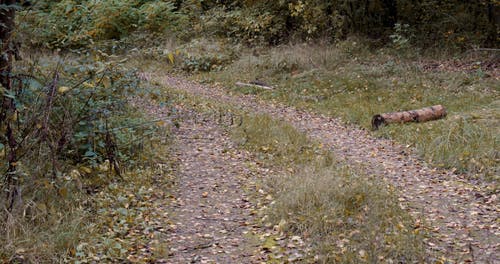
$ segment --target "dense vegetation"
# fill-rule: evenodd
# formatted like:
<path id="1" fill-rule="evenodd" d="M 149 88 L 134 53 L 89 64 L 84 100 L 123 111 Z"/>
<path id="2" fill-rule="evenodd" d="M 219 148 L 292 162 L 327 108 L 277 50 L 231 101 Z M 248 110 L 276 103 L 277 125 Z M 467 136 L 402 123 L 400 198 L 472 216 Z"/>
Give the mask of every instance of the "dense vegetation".
<path id="1" fill-rule="evenodd" d="M 0 4 L 0 77 L 2 101 L 0 117 L 0 172 L 2 176 L 0 203 L 0 262 L 48 262 L 90 259 L 94 257 L 122 260 L 128 244 L 121 239 L 122 230 L 133 226 L 148 229 L 151 225 L 140 221 L 143 215 L 155 213 L 146 210 L 145 200 L 155 190 L 134 185 L 138 181 L 149 187 L 159 183 L 153 176 L 166 168 L 153 165 L 169 156 L 157 143 L 166 142 L 164 125 L 140 114 L 128 102 L 134 95 L 169 102 L 173 99 L 160 92 L 153 84 L 140 81 L 136 66 L 147 71 L 147 62 L 160 69 L 190 75 L 198 80 L 223 83 L 236 92 L 257 94 L 263 98 L 342 117 L 347 121 L 366 127 L 372 114 L 385 111 L 414 108 L 441 102 L 450 108 L 451 118 L 416 128 L 412 125 L 382 129 L 377 135 L 390 137 L 417 148 L 423 157 L 435 165 L 455 169 L 476 179 L 498 182 L 499 168 L 498 79 L 492 78 L 491 71 L 497 68 L 500 21 L 500 2 L 493 0 L 464 1 L 348 0 L 321 1 L 317 0 L 272 1 L 250 0 L 197 0 L 155 1 L 135 0 L 34 1 L 31 6 L 23 5 L 24 1 L 2 0 Z M 317 164 L 310 161 L 301 161 L 306 168 L 299 173 L 320 178 L 325 184 L 344 185 L 349 180 L 348 190 L 360 195 L 359 205 L 342 209 L 354 212 L 367 205 L 383 208 L 375 212 L 391 214 L 382 222 L 364 222 L 380 217 L 356 211 L 368 228 L 387 228 L 412 222 L 395 206 L 394 196 L 377 183 L 367 189 L 356 173 L 337 168 L 333 163 Z M 327 239 L 321 250 L 329 251 L 335 223 L 319 225 L 323 216 L 319 213 L 309 222 L 291 217 L 283 212 L 294 209 L 298 214 L 309 214 L 309 208 L 296 202 L 294 197 L 301 196 L 318 202 L 320 208 L 339 207 L 326 201 L 359 199 L 343 190 L 324 191 L 312 181 L 302 189 L 292 190 L 297 178 L 291 175 L 277 185 L 289 196 L 277 194 L 277 209 L 271 216 L 275 221 L 286 220 L 290 232 L 316 232 L 318 239 Z M 410 252 L 410 246 L 419 236 L 400 230 L 389 235 L 403 246 L 394 249 L 372 248 L 369 254 L 384 254 L 398 259 L 407 253 L 420 260 L 421 252 Z M 278 86 L 279 90 L 266 92 L 232 87 L 235 81 L 260 79 Z M 457 59 L 452 71 L 434 71 L 429 55 Z M 128 197 L 134 192 L 145 198 L 129 208 Z M 249 117 L 260 126 L 270 126 L 267 117 Z M 252 143 L 258 149 L 272 143 L 257 141 Z M 293 149 L 275 151 L 280 155 L 293 155 Z M 8 19 L 16 12 L 16 28 Z M 360 236 L 357 246 L 366 247 L 362 240 L 370 238 Z M 333 179 L 326 176 L 332 174 L 346 176 Z M 101 210 L 117 203 L 119 208 Z M 118 221 L 123 214 L 130 222 Z M 291 142 L 300 148 L 305 142 Z M 329 215 L 341 219 L 346 215 Z M 161 186 L 170 184 L 170 177 Z M 424 63 L 412 63 L 413 58 Z"/>
<path id="2" fill-rule="evenodd" d="M 84 56 L 61 55 L 54 53 L 21 52 L 18 45 L 18 32 L 9 27 L 16 10 L 21 21 L 31 11 L 21 11 L 19 5 L 0 4 L 2 52 L 0 63 L 2 94 L 0 130 L 0 170 L 2 174 L 0 204 L 1 211 L 0 226 L 0 262 L 55 262 L 85 259 L 89 250 L 82 253 L 78 246 L 83 241 L 92 240 L 92 254 L 120 256 L 121 243 L 114 240 L 118 235 L 114 232 L 105 232 L 116 215 L 123 212 L 124 208 L 112 206 L 100 211 L 107 204 L 120 202 L 132 192 L 148 196 L 154 189 L 144 189 L 153 180 L 159 184 L 169 184 L 170 179 L 154 180 L 155 171 L 162 171 L 156 163 L 164 159 L 166 153 L 154 150 L 153 145 L 168 136 L 162 124 L 139 113 L 128 101 L 134 96 L 155 97 L 157 87 L 141 82 L 135 69 L 125 67 L 122 61 L 96 50 L 91 50 Z M 125 213 L 131 217 L 138 213 L 137 221 L 131 221 L 126 225 L 135 226 L 145 225 L 142 215 L 151 213 L 128 205 Z M 133 184 L 140 172 L 143 187 Z M 122 187 L 116 190 L 117 180 Z M 148 148 L 144 150 L 144 144 L 150 144 Z M 94 234 L 93 238 L 88 237 L 89 232 Z"/>
<path id="3" fill-rule="evenodd" d="M 304 40 L 321 38 L 332 42 L 341 40 L 352 34 L 367 36 L 382 45 L 392 40 L 398 45 L 408 45 L 407 40 L 418 47 L 449 47 L 467 49 L 474 45 L 484 47 L 498 45 L 499 15 L 500 3 L 494 0 L 466 1 L 449 0 L 441 1 L 378 0 L 374 1 L 365 0 L 355 1 L 338 0 L 332 1 L 310 0 L 286 1 L 250 1 L 246 0 L 234 1 L 201 1 L 191 0 L 163 1 L 159 0 L 151 1 L 133 0 L 117 1 L 111 0 L 101 1 L 87 0 L 83 1 L 63 0 L 61 1 L 37 1 L 34 9 L 26 14 L 26 29 L 33 30 L 35 34 L 31 41 L 50 48 L 92 46 L 97 40 L 123 39 L 134 33 L 143 32 L 155 33 L 170 37 L 174 36 L 184 40 L 201 36 L 216 36 L 254 45 L 285 43 L 292 40 Z"/>

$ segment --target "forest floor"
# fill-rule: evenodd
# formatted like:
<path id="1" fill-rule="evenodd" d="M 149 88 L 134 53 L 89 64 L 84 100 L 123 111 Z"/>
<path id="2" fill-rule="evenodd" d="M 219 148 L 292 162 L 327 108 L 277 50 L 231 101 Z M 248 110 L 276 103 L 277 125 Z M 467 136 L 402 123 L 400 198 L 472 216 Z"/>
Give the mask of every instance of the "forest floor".
<path id="1" fill-rule="evenodd" d="M 400 205 L 417 219 L 416 228 L 424 225 L 430 235 L 426 239 L 428 253 L 442 255 L 454 262 L 495 263 L 500 262 L 500 228 L 498 222 L 499 209 L 497 196 L 486 191 L 486 186 L 471 183 L 464 177 L 451 170 L 437 169 L 428 165 L 416 156 L 411 149 L 386 139 L 375 138 L 365 130 L 350 126 L 337 119 L 285 106 L 278 103 L 260 100 L 251 95 L 233 95 L 221 87 L 203 85 L 177 77 L 146 74 L 147 79 L 158 81 L 170 88 L 213 101 L 232 105 L 249 113 L 266 113 L 275 118 L 288 122 L 304 133 L 328 147 L 339 159 L 354 167 L 360 168 L 369 175 L 375 175 L 395 188 L 399 196 Z M 255 207 L 246 197 L 245 189 L 256 181 L 255 177 L 266 174 L 266 169 L 253 161 L 250 154 L 235 148 L 226 134 L 216 124 L 208 122 L 195 122 L 197 114 L 191 113 L 191 117 L 182 122 L 176 134 L 176 157 L 179 163 L 179 178 L 177 202 L 173 209 L 176 220 L 176 227 L 170 238 L 172 245 L 172 260 L 178 261 L 230 263 L 237 259 L 246 263 L 264 261 L 266 256 L 246 234 L 251 233 Z"/>

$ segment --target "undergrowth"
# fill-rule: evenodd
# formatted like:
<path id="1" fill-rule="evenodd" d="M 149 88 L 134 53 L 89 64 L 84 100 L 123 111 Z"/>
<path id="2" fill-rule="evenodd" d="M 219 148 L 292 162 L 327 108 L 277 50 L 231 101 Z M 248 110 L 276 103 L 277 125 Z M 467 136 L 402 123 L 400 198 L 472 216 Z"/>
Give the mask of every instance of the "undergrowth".
<path id="1" fill-rule="evenodd" d="M 69 253 L 65 259 L 79 263 L 86 263 L 94 261 L 101 262 L 153 262 L 157 260 L 168 258 L 169 250 L 165 233 L 170 229 L 164 224 L 169 222 L 170 215 L 164 210 L 157 210 L 161 207 L 167 206 L 166 202 L 171 195 L 171 191 L 175 182 L 175 178 L 171 171 L 172 166 L 168 160 L 168 147 L 162 147 L 156 146 L 150 154 L 150 161 L 155 164 L 139 167 L 126 173 L 123 181 L 110 183 L 92 197 L 92 205 L 87 208 L 87 222 L 83 229 L 85 233 L 78 235 L 78 243 L 69 249 Z"/>
<path id="2" fill-rule="evenodd" d="M 13 75 L 15 91 L 2 91 L 3 96 L 15 102 L 16 110 L 8 119 L 17 125 L 10 130 L 17 144 L 7 144 L 4 137 L 0 143 L 0 169 L 3 175 L 10 175 L 14 184 L 9 185 L 5 179 L 0 182 L 3 193 L 0 197 L 0 262 L 14 263 L 21 262 L 43 263 L 76 260 L 92 261 L 92 259 L 123 260 L 132 253 L 128 246 L 123 244 L 124 251 L 118 248 L 121 238 L 115 228 L 150 228 L 143 218 L 143 214 L 151 214 L 150 204 L 142 205 L 143 199 L 139 195 L 168 192 L 166 185 L 172 180 L 166 177 L 160 185 L 166 188 L 160 191 L 145 187 L 154 185 L 159 174 L 164 174 L 155 164 L 160 161 L 157 150 L 164 151 L 168 130 L 159 122 L 143 115 L 130 105 L 128 100 L 132 95 L 155 98 L 155 87 L 141 83 L 134 70 L 127 69 L 121 62 L 108 57 L 103 52 L 76 58 L 69 56 L 65 59 L 53 54 L 52 59 L 43 54 L 31 54 L 15 64 Z M 100 233 L 107 241 L 90 240 L 91 246 L 83 246 L 81 242 L 86 241 Z M 138 232 L 137 236 L 146 237 L 152 233 Z M 12 166 L 12 153 L 16 153 L 18 158 Z M 142 182 L 145 189 L 140 189 L 136 182 Z M 127 206 L 121 197 L 131 200 Z M 9 169 L 15 165 L 15 172 Z"/>

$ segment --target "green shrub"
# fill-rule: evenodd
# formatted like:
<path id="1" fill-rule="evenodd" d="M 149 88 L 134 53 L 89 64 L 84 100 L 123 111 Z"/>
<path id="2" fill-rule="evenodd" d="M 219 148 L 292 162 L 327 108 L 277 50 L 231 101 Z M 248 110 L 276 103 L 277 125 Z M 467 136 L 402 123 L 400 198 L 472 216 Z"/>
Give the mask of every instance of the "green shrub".
<path id="1" fill-rule="evenodd" d="M 187 72 L 205 72 L 222 70 L 227 65 L 233 62 L 238 57 L 238 47 L 236 46 L 228 45 L 219 41 L 211 41 L 207 39 L 195 39 L 190 42 L 178 48 L 179 52 L 177 61 L 180 61 L 180 65 L 181 69 Z M 170 62 L 175 62 L 174 59 L 169 58 Z"/>
<path id="2" fill-rule="evenodd" d="M 401 26 L 406 24 L 411 25 L 411 34 L 416 45 L 438 47 L 443 46 L 462 49 L 480 45 L 493 46 L 498 42 L 498 21 L 494 20 L 499 4 L 488 1 L 475 1 L 469 2 L 450 0 L 437 2 L 428 0 L 417 3 L 408 0 L 376 1 L 358 1 L 338 0 L 332 1 L 310 0 L 284 1 L 235 1 L 223 4 L 217 1 L 204 1 L 190 0 L 176 1 L 106 0 L 102 1 L 90 0 L 80 1 L 64 0 L 60 1 L 38 1 L 34 9 L 20 18 L 25 22 L 25 31 L 36 30 L 35 42 L 50 47 L 76 47 L 87 46 L 98 40 L 121 39 L 136 31 L 159 32 L 188 40 L 193 37 L 204 36 L 230 38 L 235 42 L 242 42 L 252 45 L 285 43 L 292 40 L 326 39 L 330 41 L 338 41 L 354 34 L 375 39 L 385 43 L 398 36 L 405 37 L 397 40 L 400 44 L 405 39 L 410 39 Z"/>
<path id="3" fill-rule="evenodd" d="M 63 0 L 56 2 L 50 1 L 39 3 L 34 10 L 27 11 L 26 15 L 21 15 L 21 29 L 26 32 L 32 32 L 30 36 L 33 44 L 42 45 L 49 48 L 68 47 L 81 47 L 93 45 L 95 41 L 112 39 L 119 40 L 138 30 L 147 31 L 152 33 L 169 31 L 173 34 L 182 31 L 184 24 L 187 24 L 187 19 L 175 11 L 175 6 L 173 2 L 156 0 L 157 1 L 124 0 L 126 1 L 110 0 L 101 1 L 89 0 L 79 2 L 72 0 Z"/>
<path id="4" fill-rule="evenodd" d="M 175 11 L 175 5 L 173 2 L 153 1 L 151 2 L 147 2 L 140 7 L 139 10 L 140 16 L 139 25 L 144 28 L 150 31 L 155 32 L 162 32 L 173 25 L 178 17 Z"/>
<path id="5" fill-rule="evenodd" d="M 3 193 L 16 193 L 9 197 L 0 195 L 0 261 L 58 262 L 74 250 L 83 234 L 90 214 L 84 210 L 92 210 L 92 195 L 100 191 L 111 183 L 126 179 L 123 172 L 141 168 L 147 168 L 155 146 L 166 136 L 156 122 L 141 115 L 128 102 L 133 96 L 154 97 L 153 88 L 143 84 L 135 72 L 126 68 L 119 62 L 106 60 L 104 53 L 96 55 L 62 62 L 60 58 L 48 59 L 44 57 L 34 60 L 28 58 L 16 64 L 13 73 L 13 82 L 16 92 L 2 91 L 2 95 L 14 100 L 16 107 L 15 120 L 11 118 L 11 132 L 6 132 L 6 121 L 0 127 L 0 172 L 2 176 L 10 173 L 15 182 L 0 181 L 0 188 Z M 17 156 L 15 172 L 9 171 L 9 155 L 14 152 Z M 14 150 L 8 143 L 7 133 L 12 133 L 17 143 Z"/>
<path id="6" fill-rule="evenodd" d="M 15 172 L 23 189 L 29 189 L 35 181 L 45 181 L 56 190 L 65 189 L 66 182 L 63 176 L 76 168 L 85 177 L 80 179 L 69 179 L 86 183 L 94 187 L 113 179 L 113 175 L 118 174 L 127 168 L 141 163 L 140 154 L 144 141 L 158 129 L 154 122 L 147 122 L 133 111 L 128 103 L 129 97 L 141 93 L 149 93 L 141 85 L 136 74 L 112 62 L 97 61 L 93 63 L 83 60 L 61 65 L 53 71 L 50 66 L 39 66 L 45 64 L 40 61 L 26 62 L 22 68 L 16 68 L 15 76 L 23 76 L 13 81 L 16 87 L 21 87 L 18 93 L 13 95 L 17 111 L 16 129 L 12 131 L 17 143 L 16 151 L 19 157 L 19 169 Z M 0 171 L 6 173 L 8 165 L 5 154 L 0 165 Z M 1 136 L 0 143 L 7 147 L 7 137 Z"/>

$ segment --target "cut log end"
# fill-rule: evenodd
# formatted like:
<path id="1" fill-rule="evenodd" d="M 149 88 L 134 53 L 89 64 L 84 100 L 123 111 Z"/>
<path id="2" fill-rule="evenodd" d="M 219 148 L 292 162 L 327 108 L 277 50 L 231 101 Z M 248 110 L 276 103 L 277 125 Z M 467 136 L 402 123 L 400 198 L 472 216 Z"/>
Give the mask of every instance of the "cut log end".
<path id="1" fill-rule="evenodd" d="M 381 125 L 384 125 L 384 118 L 379 114 L 375 115 L 374 115 L 371 122 L 372 124 L 372 128 L 373 130 L 377 130 Z"/>
<path id="2" fill-rule="evenodd" d="M 424 122 L 432 120 L 441 119 L 447 115 L 446 109 L 441 105 L 433 106 L 415 110 L 399 112 L 386 113 L 374 115 L 372 119 L 372 129 L 377 130 L 381 126 L 386 125 L 390 123 L 395 123 L 418 122 Z"/>

